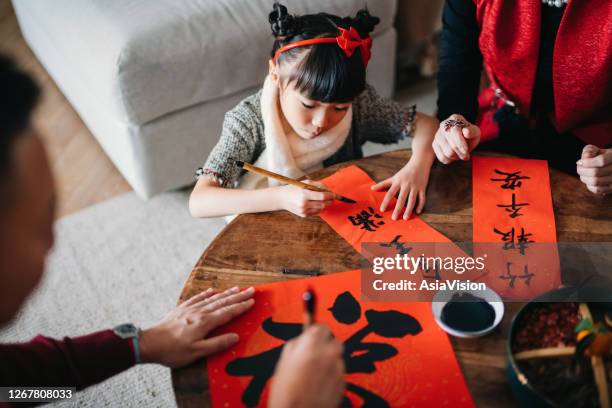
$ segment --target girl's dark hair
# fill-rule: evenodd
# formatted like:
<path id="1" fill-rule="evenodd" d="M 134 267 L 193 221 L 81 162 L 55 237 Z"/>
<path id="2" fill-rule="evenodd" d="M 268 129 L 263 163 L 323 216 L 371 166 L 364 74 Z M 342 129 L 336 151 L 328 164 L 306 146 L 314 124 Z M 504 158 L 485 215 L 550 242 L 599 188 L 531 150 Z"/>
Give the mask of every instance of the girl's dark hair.
<path id="1" fill-rule="evenodd" d="M 290 82 L 295 81 L 296 88 L 307 95 L 310 99 L 327 103 L 350 102 L 364 90 L 366 81 L 366 68 L 363 62 L 360 49 L 356 49 L 351 56 L 347 57 L 342 49 L 337 44 L 329 43 L 298 47 L 281 53 L 278 58 L 278 63 L 293 60 L 306 49 L 310 49 L 308 53 L 296 68 L 289 78 Z M 269 20 L 275 40 L 271 53 L 272 59 L 278 49 L 288 44 L 303 40 L 322 37 L 335 37 L 339 34 L 338 27 L 346 29 L 353 27 L 357 30 L 362 38 L 366 38 L 380 21 L 378 17 L 371 16 L 366 8 L 358 11 L 355 17 L 340 17 L 324 13 L 297 16 L 289 14 L 285 6 L 275 2 L 273 10 L 269 15 Z"/>

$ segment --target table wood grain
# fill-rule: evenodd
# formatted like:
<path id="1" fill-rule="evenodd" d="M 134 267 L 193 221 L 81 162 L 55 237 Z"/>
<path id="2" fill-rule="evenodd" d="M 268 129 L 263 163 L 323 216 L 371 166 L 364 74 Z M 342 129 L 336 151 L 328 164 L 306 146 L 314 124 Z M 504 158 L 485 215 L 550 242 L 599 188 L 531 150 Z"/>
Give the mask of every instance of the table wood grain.
<path id="1" fill-rule="evenodd" d="M 327 274 L 360 268 L 360 255 L 319 217 L 303 219 L 285 211 L 279 212 L 240 215 L 227 225 L 202 254 L 186 282 L 180 296 L 179 303 L 210 287 L 220 291 L 237 285 L 243 287 L 291 279 L 302 279 L 305 273 Z M 506 342 L 512 318 L 520 307 L 520 303 L 507 303 L 504 317 L 500 325 L 489 335 L 475 339 L 462 339 L 450 337 L 473 398 L 479 407 L 512 407 L 516 405 L 506 379 Z M 590 193 L 578 179 L 554 169 L 549 169 L 558 242 L 612 242 L 612 197 L 599 197 Z M 426 206 L 422 219 L 454 242 L 468 242 L 472 240 L 472 194 L 470 162 L 456 162 L 447 166 L 437 163 L 432 168 Z M 179 407 L 201 407 L 210 405 L 207 375 L 204 360 L 190 366 L 172 371 L 173 386 Z M 325 168 L 311 175 L 312 180 L 323 178 L 343 167 L 356 164 L 377 181 L 391 176 L 405 164 L 412 153 L 408 150 L 399 150 Z"/>

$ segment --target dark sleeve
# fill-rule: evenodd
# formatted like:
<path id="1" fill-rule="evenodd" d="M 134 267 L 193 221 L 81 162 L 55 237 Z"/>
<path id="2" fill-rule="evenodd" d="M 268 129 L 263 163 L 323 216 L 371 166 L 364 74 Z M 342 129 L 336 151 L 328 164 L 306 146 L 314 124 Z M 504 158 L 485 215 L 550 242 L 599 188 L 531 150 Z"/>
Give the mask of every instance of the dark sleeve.
<path id="1" fill-rule="evenodd" d="M 100 382 L 129 368 L 136 364 L 130 339 L 122 339 L 109 329 L 84 336 L 58 340 L 42 336 L 38 336 L 26 343 L 0 345 L 0 385 L 7 386 L 75 387 L 81 389 Z"/>
<path id="2" fill-rule="evenodd" d="M 366 85 L 365 90 L 359 95 L 354 104 L 354 122 L 358 128 L 361 143 L 368 141 L 385 144 L 396 143 L 406 137 L 411 136 L 414 125 L 416 110 L 416 105 L 402 105 L 397 102 L 387 98 L 381 97 L 372 86 Z"/>
<path id="3" fill-rule="evenodd" d="M 443 25 L 439 55 L 438 92 L 438 119 L 443 120 L 455 113 L 462 115 L 471 122 L 475 122 L 478 110 L 478 96 L 482 66 L 482 57 L 478 43 L 479 29 L 476 18 L 476 7 L 473 0 L 446 0 L 443 11 L 442 21 Z"/>

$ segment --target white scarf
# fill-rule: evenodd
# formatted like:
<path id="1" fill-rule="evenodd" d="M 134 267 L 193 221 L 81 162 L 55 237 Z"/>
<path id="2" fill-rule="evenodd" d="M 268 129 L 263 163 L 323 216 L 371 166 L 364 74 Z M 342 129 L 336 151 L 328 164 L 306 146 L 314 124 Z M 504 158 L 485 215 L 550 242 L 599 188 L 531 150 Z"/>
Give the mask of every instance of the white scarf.
<path id="1" fill-rule="evenodd" d="M 266 147 L 254 164 L 254 165 L 291 178 L 298 178 L 323 167 L 323 162 L 330 157 L 340 149 L 348 136 L 352 120 L 352 107 L 350 107 L 342 120 L 332 128 L 311 139 L 305 139 L 296 134 L 293 130 L 286 135 L 283 127 L 279 100 L 275 89 L 276 85 L 269 75 L 265 80 L 260 101 L 263 120 L 265 141 Z M 281 184 L 276 181 L 247 171 L 239 180 L 239 189 L 258 189 Z"/>

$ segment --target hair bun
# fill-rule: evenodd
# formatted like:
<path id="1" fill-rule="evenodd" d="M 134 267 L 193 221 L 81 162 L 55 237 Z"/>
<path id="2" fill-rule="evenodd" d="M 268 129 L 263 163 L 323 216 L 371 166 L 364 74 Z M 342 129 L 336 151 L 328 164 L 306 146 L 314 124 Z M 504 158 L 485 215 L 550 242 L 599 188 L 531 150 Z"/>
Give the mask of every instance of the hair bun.
<path id="1" fill-rule="evenodd" d="M 269 21 L 273 35 L 276 37 L 291 37 L 298 31 L 298 20 L 292 15 L 288 14 L 287 8 L 278 2 L 274 2 L 273 11 L 269 15 Z"/>
<path id="2" fill-rule="evenodd" d="M 357 30 L 362 37 L 368 36 L 374 29 L 377 24 L 379 24 L 380 20 L 378 17 L 371 15 L 367 9 L 360 9 L 357 13 L 354 19 L 352 19 L 352 24 Z"/>

